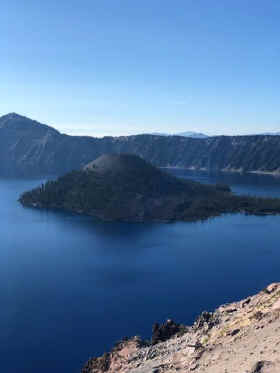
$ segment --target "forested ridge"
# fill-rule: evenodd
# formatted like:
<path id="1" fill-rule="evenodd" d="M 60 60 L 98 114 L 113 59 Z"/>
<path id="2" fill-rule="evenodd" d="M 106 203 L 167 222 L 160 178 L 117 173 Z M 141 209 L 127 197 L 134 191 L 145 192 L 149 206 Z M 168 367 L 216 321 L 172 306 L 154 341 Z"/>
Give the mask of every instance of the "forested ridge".
<path id="1" fill-rule="evenodd" d="M 103 155 L 83 170 L 74 171 L 63 176 L 54 181 L 50 181 L 31 191 L 26 192 L 20 197 L 20 201 L 23 205 L 38 208 L 57 209 L 95 216 L 104 220 L 138 221 L 161 220 L 167 221 L 178 220 L 192 220 L 203 219 L 225 213 L 234 213 L 238 212 L 252 214 L 275 214 L 280 212 L 280 199 L 269 199 L 244 196 L 237 196 L 231 193 L 230 188 L 224 185 L 204 185 L 196 182 L 178 179 L 153 166 L 136 155 Z"/>

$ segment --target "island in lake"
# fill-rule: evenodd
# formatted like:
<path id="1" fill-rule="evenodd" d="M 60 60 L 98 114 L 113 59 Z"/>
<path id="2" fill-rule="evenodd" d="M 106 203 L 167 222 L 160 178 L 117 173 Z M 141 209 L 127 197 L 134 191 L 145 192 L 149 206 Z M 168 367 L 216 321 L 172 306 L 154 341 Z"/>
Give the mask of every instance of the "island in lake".
<path id="1" fill-rule="evenodd" d="M 280 213 L 280 199 L 257 198 L 246 196 L 235 196 L 227 185 L 206 185 L 193 181 L 181 180 L 154 166 L 136 155 L 126 154 L 105 154 L 90 163 L 81 170 L 70 172 L 54 181 L 50 181 L 37 188 L 22 194 L 19 200 L 24 206 L 47 209 L 56 209 L 89 215 L 107 221 L 129 221 L 133 222 L 154 221 L 193 221 L 219 215 L 225 213 L 242 213 L 266 215 Z"/>

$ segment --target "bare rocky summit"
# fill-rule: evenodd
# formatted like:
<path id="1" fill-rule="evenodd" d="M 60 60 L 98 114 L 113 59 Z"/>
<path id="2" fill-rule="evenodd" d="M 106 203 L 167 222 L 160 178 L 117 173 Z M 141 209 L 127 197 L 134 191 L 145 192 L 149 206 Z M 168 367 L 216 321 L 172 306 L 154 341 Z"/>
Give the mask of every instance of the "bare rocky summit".
<path id="1" fill-rule="evenodd" d="M 146 342 L 137 337 L 124 340 L 117 344 L 113 350 L 102 357 L 90 359 L 82 369 L 82 373 L 173 373 L 178 372 L 193 373 L 280 373 L 280 283 L 273 283 L 259 293 L 237 302 L 221 306 L 212 313 L 203 312 L 192 326 L 188 327 L 176 324 L 171 320 L 160 326 L 158 325 L 154 328 L 152 342 Z"/>

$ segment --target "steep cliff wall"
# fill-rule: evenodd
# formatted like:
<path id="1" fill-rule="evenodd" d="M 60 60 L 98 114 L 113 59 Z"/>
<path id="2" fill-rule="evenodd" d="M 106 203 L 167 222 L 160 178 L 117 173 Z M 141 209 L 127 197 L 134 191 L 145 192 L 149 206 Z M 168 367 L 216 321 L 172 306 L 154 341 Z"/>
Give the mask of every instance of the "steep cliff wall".
<path id="1" fill-rule="evenodd" d="M 0 118 L 0 175 L 19 176 L 44 176 L 53 174 L 60 175 L 75 169 L 79 169 L 97 157 L 105 153 L 132 153 L 138 155 L 160 167 L 179 167 L 217 171 L 261 171 L 278 172 L 280 168 L 280 136 L 223 136 L 200 139 L 188 138 L 177 136 L 169 136 L 139 135 L 135 136 L 94 138 L 87 137 L 69 136 L 60 133 L 52 128 L 16 114 L 10 114 Z"/>

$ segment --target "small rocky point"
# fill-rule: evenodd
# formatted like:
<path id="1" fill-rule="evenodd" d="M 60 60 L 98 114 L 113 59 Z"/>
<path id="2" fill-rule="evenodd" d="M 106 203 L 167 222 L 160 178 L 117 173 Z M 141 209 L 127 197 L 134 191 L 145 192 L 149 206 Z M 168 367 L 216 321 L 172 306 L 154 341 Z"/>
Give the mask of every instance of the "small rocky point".
<path id="1" fill-rule="evenodd" d="M 163 325 L 155 324 L 151 341 L 144 341 L 137 337 L 122 340 L 114 347 L 110 353 L 106 353 L 101 357 L 93 358 L 88 361 L 82 369 L 82 373 L 173 373 L 178 372 L 193 373 L 280 373 L 280 283 L 273 283 L 259 293 L 237 302 L 221 306 L 213 312 L 203 312 L 191 326 L 180 325 L 171 320 L 167 320 Z"/>

